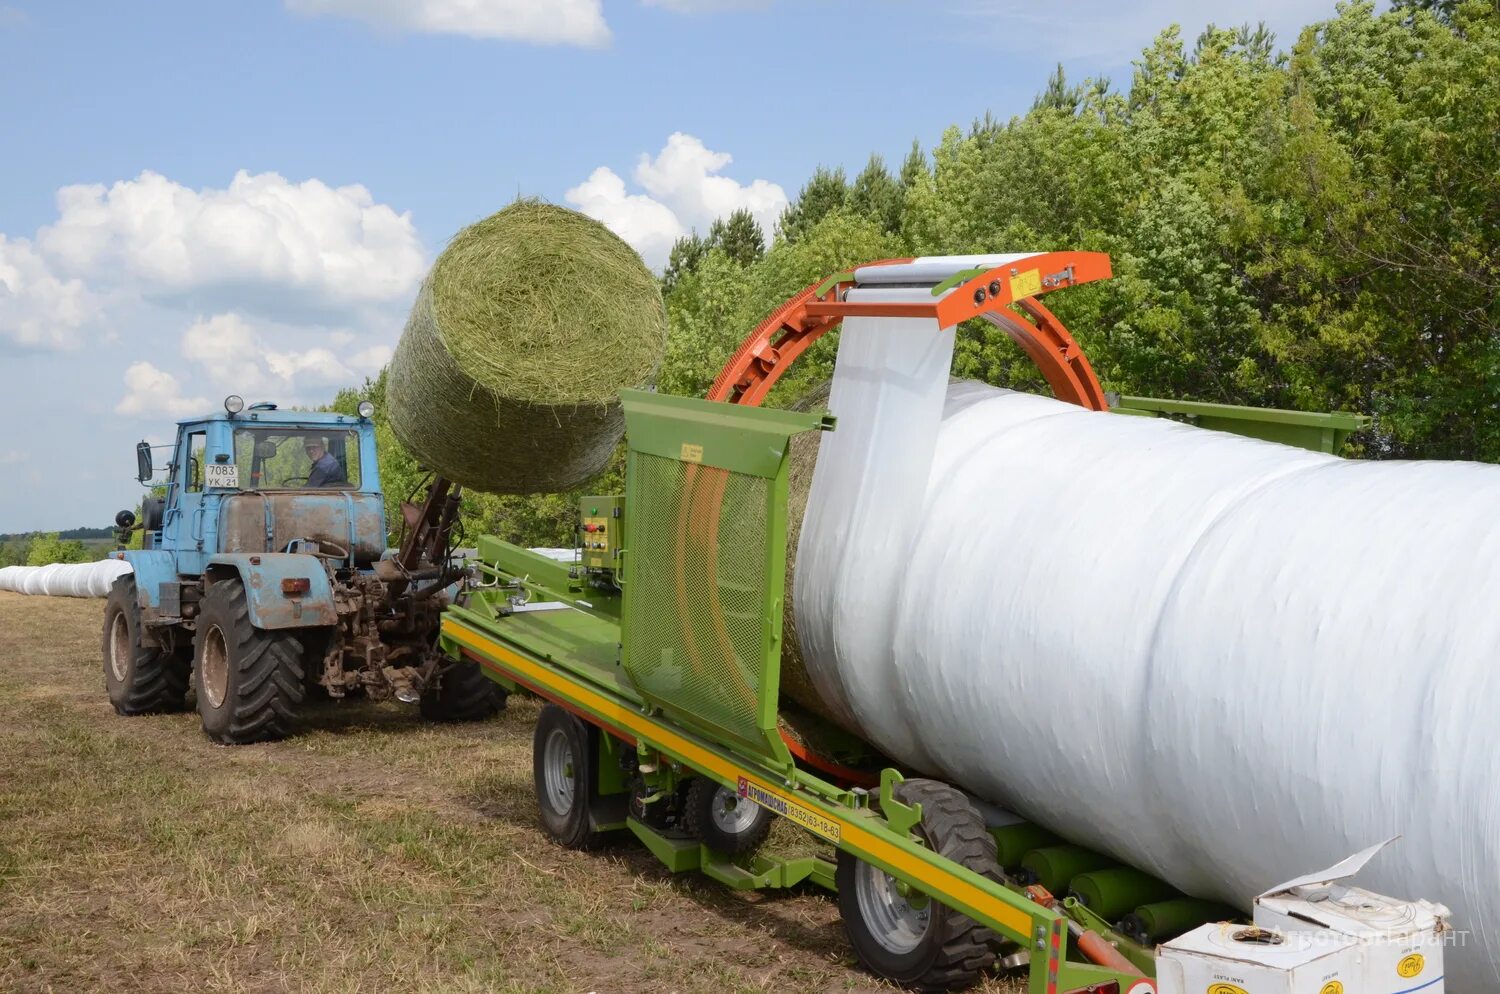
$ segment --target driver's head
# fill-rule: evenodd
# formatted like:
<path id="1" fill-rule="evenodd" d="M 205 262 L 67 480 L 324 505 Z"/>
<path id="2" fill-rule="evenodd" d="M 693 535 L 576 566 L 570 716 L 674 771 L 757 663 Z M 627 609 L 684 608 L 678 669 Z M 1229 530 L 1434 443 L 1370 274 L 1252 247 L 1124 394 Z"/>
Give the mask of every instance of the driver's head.
<path id="1" fill-rule="evenodd" d="M 304 439 L 304 449 L 308 457 L 311 461 L 315 462 L 323 456 L 326 450 L 325 442 L 322 438 L 309 436 Z"/>

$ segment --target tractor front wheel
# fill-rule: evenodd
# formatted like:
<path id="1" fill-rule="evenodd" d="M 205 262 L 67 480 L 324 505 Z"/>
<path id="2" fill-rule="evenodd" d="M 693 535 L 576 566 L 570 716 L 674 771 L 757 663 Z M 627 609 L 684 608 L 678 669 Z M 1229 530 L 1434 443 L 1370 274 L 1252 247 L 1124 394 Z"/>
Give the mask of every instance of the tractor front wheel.
<path id="1" fill-rule="evenodd" d="M 119 714 L 129 716 L 157 713 L 179 712 L 186 709 L 186 695 L 192 662 L 181 653 L 166 649 L 144 646 L 141 641 L 141 620 L 135 579 L 127 575 L 116 579 L 107 598 L 103 628 L 103 669 L 107 694 L 112 705 Z"/>
<path id="2" fill-rule="evenodd" d="M 849 939 L 862 966 L 881 977 L 924 991 L 960 990 L 974 985 L 995 961 L 995 936 L 989 929 L 841 849 L 838 855 L 836 878 L 839 910 Z M 921 804 L 921 819 L 916 830 L 928 848 L 987 878 L 1000 880 L 995 845 L 980 814 L 959 790 L 934 780 L 911 779 L 895 786 L 894 796 L 904 804 Z"/>
<path id="3" fill-rule="evenodd" d="M 261 630 L 251 624 L 244 586 L 237 580 L 225 580 L 214 583 L 204 596 L 198 621 L 194 665 L 198 708 L 204 731 L 212 740 L 225 744 L 247 744 L 284 738 L 292 730 L 295 709 L 304 698 L 301 642 L 293 632 Z"/>
<path id="4" fill-rule="evenodd" d="M 421 715 L 426 720 L 438 722 L 468 722 L 486 720 L 505 708 L 508 694 L 484 673 L 478 664 L 468 660 L 450 662 L 424 690 L 419 705 Z"/>

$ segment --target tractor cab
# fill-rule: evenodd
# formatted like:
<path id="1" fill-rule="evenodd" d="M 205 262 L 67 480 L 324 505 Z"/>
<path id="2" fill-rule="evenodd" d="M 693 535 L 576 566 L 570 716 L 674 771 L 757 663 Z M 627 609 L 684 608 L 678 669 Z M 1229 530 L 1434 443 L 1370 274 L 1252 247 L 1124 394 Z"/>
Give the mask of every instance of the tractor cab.
<path id="1" fill-rule="evenodd" d="M 146 547 L 172 553 L 178 575 L 200 575 L 217 554 L 286 552 L 295 544 L 315 543 L 321 553 L 349 567 L 367 566 L 379 559 L 385 547 L 386 529 L 375 448 L 374 426 L 367 415 L 280 410 L 273 404 L 246 405 L 233 395 L 225 401 L 225 412 L 181 421 L 166 470 L 165 494 L 145 508 Z M 150 446 L 143 442 L 137 451 L 143 483 L 154 477 Z"/>

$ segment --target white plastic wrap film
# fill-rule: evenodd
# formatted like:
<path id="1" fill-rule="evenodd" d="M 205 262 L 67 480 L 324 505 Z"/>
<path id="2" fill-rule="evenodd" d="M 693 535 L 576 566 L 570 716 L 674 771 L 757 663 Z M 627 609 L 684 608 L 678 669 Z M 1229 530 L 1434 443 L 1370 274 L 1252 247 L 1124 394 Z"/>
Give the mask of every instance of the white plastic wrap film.
<path id="1" fill-rule="evenodd" d="M 106 597 L 116 577 L 132 572 L 130 565 L 120 560 L 108 559 L 97 562 L 72 564 L 51 564 L 40 566 L 15 566 L 0 568 L 0 589 L 30 595 L 84 597 Z"/>
<path id="2" fill-rule="evenodd" d="M 1396 834 L 1404 835 L 1359 877 L 1370 890 L 1449 904 L 1468 941 L 1449 950 L 1449 989 L 1464 994 L 1500 989 L 1500 621 L 1500 467 L 1465 463 L 1360 463 L 1158 420 L 1092 413 L 1052 400 L 966 383 L 952 385 L 930 455 L 910 426 L 928 416 L 928 396 L 916 381 L 882 388 L 850 378 L 841 354 L 830 401 L 840 428 L 823 441 L 799 549 L 798 624 L 810 672 L 845 689 L 857 726 L 889 754 L 1160 876 L 1186 891 L 1245 907 L 1266 888 Z M 870 457 L 862 472 L 834 463 L 856 455 L 829 444 L 848 431 Z M 929 482 L 910 533 L 904 486 L 919 472 Z M 860 342 L 847 327 L 842 350 Z"/>
<path id="3" fill-rule="evenodd" d="M 794 589 L 799 636 L 810 661 L 809 676 L 825 703 L 848 724 L 881 729 L 884 741 L 913 745 L 900 731 L 905 693 L 896 683 L 891 658 L 894 617 L 890 610 L 902 578 L 889 564 L 906 560 L 920 516 L 930 461 L 941 417 L 954 340 L 953 330 L 940 331 L 934 319 L 850 319 L 844 325 L 828 407 L 835 416 L 846 409 L 858 413 L 821 441 L 797 560 L 798 580 Z M 911 291 L 854 291 L 850 299 L 900 299 Z M 850 598 L 845 592 L 853 581 L 867 596 Z"/>

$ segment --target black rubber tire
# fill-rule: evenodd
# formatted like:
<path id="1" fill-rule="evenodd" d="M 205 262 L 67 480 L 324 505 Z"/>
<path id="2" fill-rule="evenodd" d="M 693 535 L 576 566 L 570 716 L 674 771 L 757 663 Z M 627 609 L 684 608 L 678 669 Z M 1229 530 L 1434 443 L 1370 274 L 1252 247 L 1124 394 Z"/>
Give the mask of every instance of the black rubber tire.
<path id="1" fill-rule="evenodd" d="M 103 671 L 107 695 L 117 713 L 128 716 L 186 711 L 186 697 L 191 671 L 191 658 L 183 653 L 142 645 L 140 640 L 141 622 L 136 585 L 133 576 L 125 575 L 115 580 L 107 597 L 102 634 Z M 115 673 L 114 654 L 120 652 L 119 675 Z M 115 644 L 115 634 L 120 636 L 120 645 Z"/>
<path id="2" fill-rule="evenodd" d="M 605 834 L 591 830 L 590 808 L 595 796 L 595 761 L 597 742 L 584 722 L 558 705 L 545 704 L 538 717 L 533 739 L 533 761 L 534 783 L 541 827 L 555 841 L 568 849 L 583 850 L 595 848 L 602 843 Z M 556 791 L 549 789 L 548 758 L 560 764 L 552 773 L 558 782 L 552 786 L 563 788 L 566 780 L 571 788 Z"/>
<path id="3" fill-rule="evenodd" d="M 468 659 L 449 663 L 424 690 L 419 703 L 420 715 L 427 720 L 437 722 L 473 722 L 488 719 L 505 708 L 508 695 L 506 691 L 487 676 L 478 664 Z"/>
<path id="4" fill-rule="evenodd" d="M 265 631 L 252 625 L 245 593 L 241 581 L 225 579 L 211 585 L 202 601 L 195 642 L 194 671 L 198 709 L 205 734 L 218 743 L 237 745 L 277 740 L 286 737 L 294 729 L 295 711 L 305 698 L 301 642 L 294 631 Z M 220 649 L 217 643 L 220 634 L 225 655 L 225 690 L 217 706 L 205 686 L 205 656 Z"/>
<path id="5" fill-rule="evenodd" d="M 836 873 L 839 909 L 849 939 L 861 964 L 873 974 L 923 992 L 963 990 L 977 983 L 995 962 L 997 938 L 992 930 L 933 900 L 928 926 L 912 951 L 897 953 L 877 939 L 871 924 L 864 919 L 856 889 L 860 860 L 840 850 Z M 982 817 L 963 793 L 936 780 L 912 779 L 895 786 L 896 800 L 922 806 L 922 819 L 916 830 L 930 849 L 998 883 L 1002 880 L 994 840 L 987 831 Z"/>
<path id="6" fill-rule="evenodd" d="M 687 791 L 683 809 L 684 825 L 687 832 L 714 852 L 726 855 L 735 855 L 754 851 L 764 842 L 772 827 L 774 816 L 770 811 L 747 799 L 741 798 L 733 791 L 705 777 L 692 778 Z M 715 807 L 720 801 L 721 795 L 725 795 L 737 805 L 747 806 L 754 811 L 754 819 L 745 827 L 738 830 L 727 830 L 718 824 L 713 817 Z"/>

